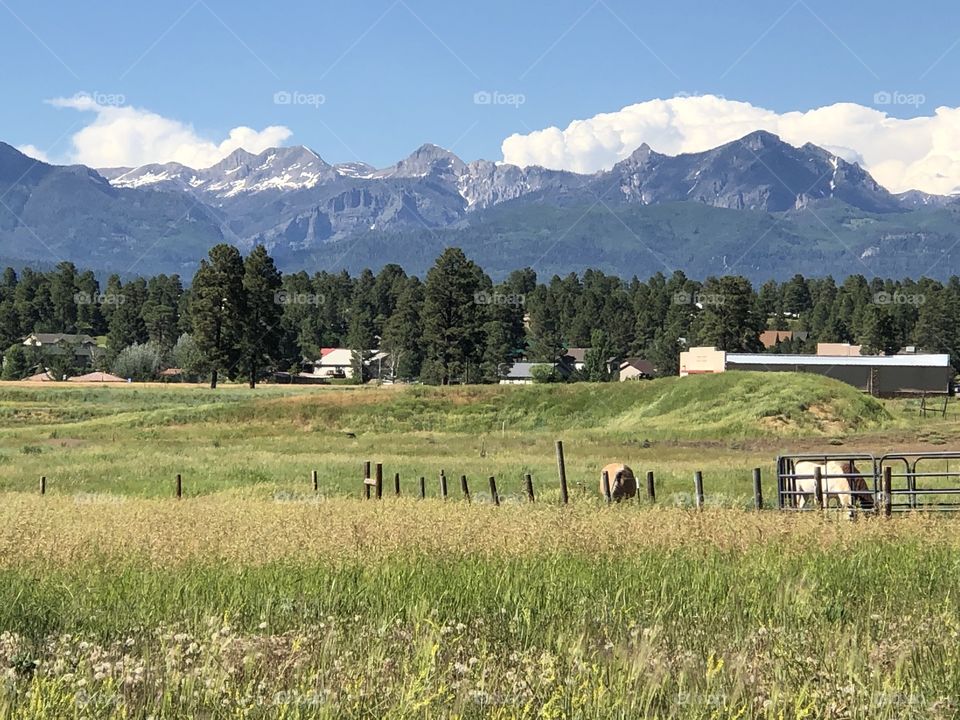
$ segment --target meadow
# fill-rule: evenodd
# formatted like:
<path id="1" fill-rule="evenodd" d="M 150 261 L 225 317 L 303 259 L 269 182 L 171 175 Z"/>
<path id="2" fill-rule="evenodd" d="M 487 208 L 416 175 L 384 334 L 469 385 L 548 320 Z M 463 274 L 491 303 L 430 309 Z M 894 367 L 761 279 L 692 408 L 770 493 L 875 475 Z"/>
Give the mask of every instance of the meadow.
<path id="1" fill-rule="evenodd" d="M 751 511 L 750 469 L 763 468 L 771 500 L 773 461 L 780 450 L 955 448 L 960 426 L 952 404 L 946 418 L 918 418 L 914 401 L 878 401 L 821 378 L 733 374 L 635 384 L 496 388 L 244 388 L 0 386 L 0 718 L 620 717 L 629 718 L 946 718 L 960 715 L 960 534 L 952 517 L 922 514 L 848 519 L 836 512 L 801 514 Z M 599 465 L 617 459 L 657 473 L 659 498 L 606 506 L 596 492 Z M 361 500 L 361 467 L 365 459 L 383 463 L 388 478 L 400 471 L 405 494 L 378 502 Z M 572 497 L 569 506 L 559 505 L 553 440 L 564 439 Z M 689 509 L 692 472 L 704 471 L 708 500 L 704 511 Z M 504 502 L 496 508 L 484 491 L 486 476 L 496 475 Z M 533 474 L 538 502 L 525 502 L 520 477 Z M 449 500 L 436 498 L 439 468 L 451 478 Z M 473 503 L 461 499 L 457 476 L 472 479 Z M 418 476 L 428 477 L 428 499 L 414 498 Z M 185 498 L 172 498 L 175 473 L 184 475 Z M 37 493 L 40 475 L 48 477 L 47 495 Z M 312 469 L 319 472 L 319 492 L 309 486 Z"/>

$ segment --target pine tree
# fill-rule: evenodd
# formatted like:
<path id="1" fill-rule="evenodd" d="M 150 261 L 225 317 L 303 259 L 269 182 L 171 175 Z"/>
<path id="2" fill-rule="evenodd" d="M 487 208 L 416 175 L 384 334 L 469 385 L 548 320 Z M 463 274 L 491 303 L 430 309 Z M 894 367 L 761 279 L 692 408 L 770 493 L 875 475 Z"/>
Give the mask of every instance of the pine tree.
<path id="1" fill-rule="evenodd" d="M 554 295 L 551 289 L 540 285 L 533 293 L 530 311 L 529 344 L 529 355 L 531 360 L 545 363 L 554 364 L 558 362 L 566 349 L 563 337 L 560 330 L 559 313 Z"/>
<path id="2" fill-rule="evenodd" d="M 380 348 L 388 354 L 390 379 L 394 381 L 400 378 L 409 379 L 419 375 L 423 357 L 422 344 L 422 329 L 421 316 L 423 305 L 424 291 L 422 283 L 415 277 L 409 279 L 397 302 L 396 308 L 386 323 Z"/>
<path id="3" fill-rule="evenodd" d="M 166 351 L 172 348 L 179 335 L 179 309 L 180 297 L 183 291 L 179 276 L 161 274 L 150 279 L 147 285 L 147 296 L 144 302 L 141 313 L 150 340 Z"/>
<path id="4" fill-rule="evenodd" d="M 891 316 L 885 305 L 884 307 L 873 302 L 864 309 L 860 342 L 867 354 L 892 354 L 897 351 L 898 346 Z"/>
<path id="5" fill-rule="evenodd" d="M 812 300 L 808 284 L 804 277 L 797 273 L 793 278 L 784 285 L 783 290 L 783 307 L 786 312 L 793 314 L 799 314 L 808 310 L 812 307 Z"/>
<path id="6" fill-rule="evenodd" d="M 429 381 L 445 385 L 454 382 L 464 383 L 479 378 L 484 346 L 485 305 L 481 293 L 491 284 L 480 268 L 466 257 L 461 249 L 447 248 L 427 273 L 424 290 L 423 325 L 423 338 L 425 346 L 424 374 Z"/>
<path id="7" fill-rule="evenodd" d="M 142 277 L 123 285 L 118 297 L 116 307 L 110 318 L 107 339 L 107 347 L 111 357 L 115 357 L 126 347 L 136 343 L 140 344 L 145 343 L 148 339 L 147 329 L 142 316 L 143 305 L 146 299 L 147 291 L 146 282 Z"/>
<path id="8" fill-rule="evenodd" d="M 706 281 L 700 294 L 702 307 L 699 320 L 699 341 L 726 351 L 758 351 L 760 347 L 758 337 L 763 325 L 755 306 L 755 297 L 749 282 L 746 278 L 739 276 L 725 276 L 720 278 L 710 278 Z"/>
<path id="9" fill-rule="evenodd" d="M 585 355 L 585 372 L 587 379 L 592 382 L 605 382 L 611 379 L 608 361 L 613 353 L 613 348 L 609 338 L 603 330 L 595 329 L 591 335 L 590 348 Z"/>
<path id="10" fill-rule="evenodd" d="M 77 278 L 77 293 L 76 322 L 77 332 L 93 335 L 101 335 L 106 333 L 108 328 L 102 310 L 102 305 L 107 298 L 100 293 L 100 285 L 92 271 L 84 271 Z"/>
<path id="11" fill-rule="evenodd" d="M 283 309 L 279 296 L 282 286 L 282 280 L 273 260 L 263 245 L 257 245 L 244 261 L 243 282 L 245 309 L 240 350 L 245 363 L 250 389 L 255 388 L 258 375 L 263 369 L 271 366 L 280 358 L 282 329 L 281 324 Z"/>
<path id="12" fill-rule="evenodd" d="M 374 293 L 374 276 L 370 270 L 366 268 L 356 280 L 349 310 L 349 321 L 347 333 L 347 345 L 350 349 L 353 378 L 358 382 L 365 382 L 369 377 L 369 370 L 367 364 L 372 349 L 378 345 L 376 330 L 376 305 Z"/>
<path id="13" fill-rule="evenodd" d="M 122 301 L 123 286 L 120 278 L 117 274 L 112 274 L 108 277 L 104 292 L 104 301 L 102 305 L 102 311 L 105 323 L 108 326 L 113 314 Z"/>
<path id="14" fill-rule="evenodd" d="M 0 304 L 0 347 L 7 347 L 23 339 L 24 336 L 20 329 L 19 318 L 12 299 L 4 299 Z"/>
<path id="15" fill-rule="evenodd" d="M 938 289 L 930 288 L 923 296 L 924 300 L 919 308 L 917 320 L 912 330 L 912 341 L 921 349 L 928 352 L 952 352 L 952 340 L 951 321 L 946 311 L 945 292 L 942 288 Z"/>
<path id="16" fill-rule="evenodd" d="M 236 366 L 240 358 L 240 345 L 243 335 L 243 318 L 245 311 L 245 298 L 243 288 L 243 263 L 240 253 L 235 247 L 225 244 L 219 244 L 210 249 L 208 259 L 202 260 L 193 280 L 190 309 L 193 331 L 192 336 L 210 369 L 212 390 L 216 388 L 220 371 L 225 371 L 228 377 L 234 376 Z"/>

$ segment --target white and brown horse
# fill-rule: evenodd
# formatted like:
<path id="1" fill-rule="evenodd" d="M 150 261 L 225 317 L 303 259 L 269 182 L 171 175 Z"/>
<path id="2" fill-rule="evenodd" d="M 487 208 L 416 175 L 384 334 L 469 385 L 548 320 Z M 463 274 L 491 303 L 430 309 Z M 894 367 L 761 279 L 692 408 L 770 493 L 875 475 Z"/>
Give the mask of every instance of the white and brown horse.
<path id="1" fill-rule="evenodd" d="M 795 488 L 798 500 L 798 507 L 803 509 L 808 501 L 816 496 L 816 481 L 814 475 L 818 467 L 820 471 L 824 505 L 829 507 L 831 500 L 836 500 L 839 507 L 852 510 L 857 503 L 861 508 L 870 509 L 874 508 L 874 499 L 865 479 L 860 473 L 853 460 L 829 460 L 825 462 L 799 461 L 794 464 L 792 475 L 795 479 Z"/>
<path id="2" fill-rule="evenodd" d="M 634 473 L 630 467 L 620 463 L 612 463 L 607 465 L 602 469 L 600 479 L 600 494 L 604 495 L 603 473 L 607 474 L 611 498 L 616 502 L 634 497 L 637 491 L 637 483 Z"/>

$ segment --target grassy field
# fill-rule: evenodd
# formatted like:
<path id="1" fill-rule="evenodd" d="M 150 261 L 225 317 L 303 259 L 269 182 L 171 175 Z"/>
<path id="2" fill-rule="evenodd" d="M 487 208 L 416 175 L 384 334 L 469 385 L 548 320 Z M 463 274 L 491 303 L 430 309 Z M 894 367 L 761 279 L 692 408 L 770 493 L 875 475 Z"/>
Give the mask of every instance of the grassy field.
<path id="1" fill-rule="evenodd" d="M 761 467 L 770 483 L 776 456 L 781 450 L 864 449 L 875 452 L 905 444 L 931 448 L 956 436 L 960 428 L 954 417 L 918 422 L 902 403 L 879 404 L 848 387 L 813 377 L 731 373 L 718 376 L 663 380 L 651 383 L 562 386 L 434 388 L 263 387 L 254 391 L 232 386 L 213 392 L 198 386 L 42 387 L 0 385 L 0 491 L 32 491 L 46 475 L 50 493 L 75 495 L 103 493 L 152 497 L 170 495 L 176 473 L 183 475 L 185 491 L 191 495 L 244 490 L 260 498 L 299 493 L 309 488 L 310 471 L 318 470 L 322 492 L 330 496 L 360 493 L 363 461 L 382 462 L 388 478 L 399 471 L 404 488 L 413 493 L 420 475 L 427 478 L 428 493 L 437 494 L 439 470 L 455 479 L 465 473 L 476 487 L 494 474 L 504 495 L 521 492 L 523 474 L 532 473 L 537 489 L 548 497 L 557 492 L 554 440 L 564 439 L 572 491 L 593 493 L 600 466 L 615 459 L 627 462 L 639 473 L 655 470 L 663 497 L 689 495 L 694 470 L 704 470 L 710 501 L 737 507 L 750 501 L 752 467 Z"/>
<path id="2" fill-rule="evenodd" d="M 488 388 L 244 388 L 0 386 L 0 718 L 624 717 L 629 718 L 950 718 L 960 716 L 960 540 L 955 519 L 939 516 L 860 517 L 854 523 L 836 514 L 751 513 L 750 468 L 763 467 L 771 499 L 773 462 L 779 451 L 956 449 L 960 423 L 952 405 L 946 418 L 919 419 L 914 401 L 877 401 L 818 377 L 732 374 L 627 385 Z M 613 459 L 658 473 L 658 502 L 604 506 L 596 492 L 598 467 Z M 402 475 L 405 497 L 360 501 L 362 462 L 368 459 Z M 564 439 L 573 498 L 568 507 L 558 505 L 553 440 Z M 695 469 L 706 474 L 707 511 L 688 509 Z M 483 492 L 488 475 L 496 475 L 505 501 L 495 508 Z M 521 476 L 534 475 L 539 502 L 523 502 Z M 440 467 L 451 477 L 449 502 L 435 498 Z M 474 503 L 460 501 L 459 474 L 471 478 Z M 412 498 L 418 476 L 429 477 L 427 502 Z M 183 474 L 187 498 L 172 498 L 174 474 Z M 320 471 L 320 492 L 310 488 L 310 470 Z M 39 476 L 48 476 L 48 495 L 37 494 Z"/>

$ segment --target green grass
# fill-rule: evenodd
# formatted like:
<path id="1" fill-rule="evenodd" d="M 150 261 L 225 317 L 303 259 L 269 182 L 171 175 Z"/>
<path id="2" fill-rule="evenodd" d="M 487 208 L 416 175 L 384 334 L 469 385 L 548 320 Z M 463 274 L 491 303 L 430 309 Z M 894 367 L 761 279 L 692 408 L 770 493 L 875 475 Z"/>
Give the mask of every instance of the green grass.
<path id="1" fill-rule="evenodd" d="M 0 542 L 0 718 L 361 717 L 948 718 L 960 713 L 960 622 L 956 608 L 960 576 L 954 521 L 937 517 L 862 518 L 851 524 L 839 514 L 750 513 L 752 467 L 764 468 L 767 502 L 773 498 L 773 462 L 780 451 L 950 449 L 960 437 L 960 425 L 952 405 L 946 418 L 919 419 L 915 401 L 877 401 L 839 383 L 809 375 L 732 373 L 628 384 L 442 388 L 272 387 L 47 387 L 0 384 Z M 615 459 L 657 474 L 658 508 L 641 500 L 606 508 L 597 494 L 599 467 Z M 361 502 L 361 467 L 365 459 L 383 463 L 388 496 L 395 471 L 401 474 L 405 499 Z M 573 504 L 558 505 L 554 440 L 563 439 Z M 689 511 L 694 470 L 704 471 L 709 510 Z M 484 490 L 487 476 L 496 475 L 504 505 L 494 508 Z M 539 502 L 524 502 L 521 478 L 532 473 Z M 449 476 L 450 501 L 436 501 L 440 468 Z M 428 501 L 411 500 L 421 474 L 428 479 Z M 460 499 L 459 474 L 469 478 L 474 503 Z M 176 473 L 184 478 L 185 500 L 171 498 Z M 35 492 L 41 474 L 49 479 L 45 498 Z M 318 469 L 321 489 L 315 495 L 308 479 Z"/>
<path id="2" fill-rule="evenodd" d="M 313 469 L 318 471 L 324 493 L 357 494 L 364 461 L 382 462 L 388 479 L 400 472 L 405 492 L 414 492 L 420 475 L 428 478 L 428 493 L 437 494 L 440 469 L 454 480 L 466 473 L 475 487 L 496 475 L 503 494 L 520 493 L 523 474 L 530 472 L 546 497 L 557 494 L 554 440 L 565 440 L 568 475 L 573 491 L 593 493 L 602 464 L 623 460 L 640 472 L 655 470 L 664 501 L 687 502 L 693 470 L 705 471 L 711 501 L 740 507 L 749 503 L 751 468 L 761 466 L 770 477 L 779 442 L 873 432 L 902 425 L 905 419 L 845 385 L 820 378 L 782 374 L 728 373 L 723 375 L 668 379 L 646 383 L 452 388 L 261 387 L 255 391 L 233 386 L 214 392 L 195 386 L 89 388 L 0 386 L 0 490 L 32 490 L 45 475 L 50 493 L 105 493 L 158 497 L 171 493 L 174 474 L 182 474 L 188 495 L 247 488 L 264 496 L 303 490 Z"/>
<path id="3" fill-rule="evenodd" d="M 789 518 L 721 511 L 701 515 L 687 511 L 539 508 L 533 521 L 522 508 L 422 506 L 425 526 L 413 536 L 403 536 L 402 527 L 418 511 L 413 503 L 377 507 L 350 500 L 330 511 L 351 514 L 372 539 L 402 535 L 389 547 L 363 547 L 319 521 L 307 521 L 323 538 L 321 545 L 285 546 L 270 533 L 258 541 L 279 553 L 259 559 L 258 543 L 210 545 L 211 537 L 238 522 L 258 504 L 178 506 L 140 500 L 125 508 L 81 514 L 58 502 L 46 516 L 39 498 L 16 500 L 27 536 L 51 548 L 0 554 L 0 663 L 7 666 L 7 684 L 0 686 L 0 717 L 72 717 L 78 710 L 99 717 L 639 717 L 822 717 L 885 718 L 955 717 L 960 686 L 960 625 L 954 600 L 960 581 L 955 535 L 923 519 L 876 520 L 857 526 L 807 516 L 783 528 Z M 162 537 L 113 546 L 103 540 L 112 523 L 125 534 L 158 527 L 153 514 L 185 514 L 182 521 L 216 525 L 195 539 L 167 531 Z M 488 539 L 466 546 L 453 533 L 466 516 L 470 530 L 507 535 L 538 529 L 542 546 L 510 548 L 509 541 Z M 266 533 L 293 529 L 293 522 L 270 510 L 259 523 Z M 660 527 L 664 537 L 625 534 L 608 546 L 592 544 L 607 533 L 654 532 Z M 562 528 L 569 521 L 586 529 L 593 513 L 601 527 L 583 537 Z M 58 547 L 58 531 L 87 546 Z M 172 554 L 151 560 L 147 556 L 158 541 Z"/>

